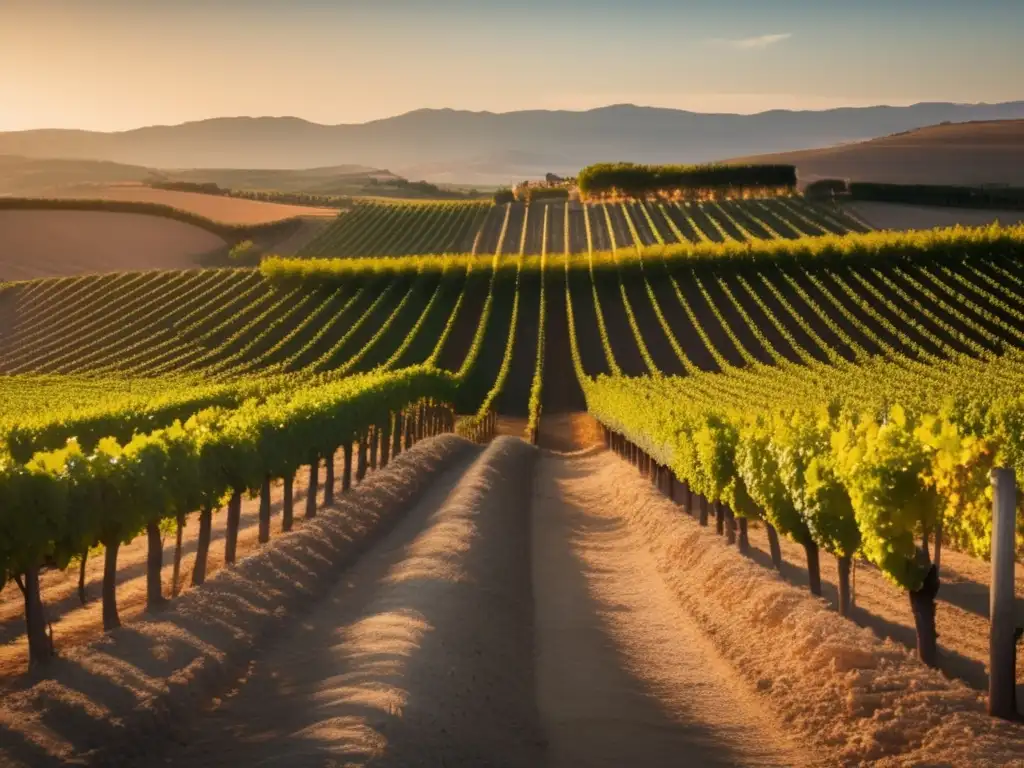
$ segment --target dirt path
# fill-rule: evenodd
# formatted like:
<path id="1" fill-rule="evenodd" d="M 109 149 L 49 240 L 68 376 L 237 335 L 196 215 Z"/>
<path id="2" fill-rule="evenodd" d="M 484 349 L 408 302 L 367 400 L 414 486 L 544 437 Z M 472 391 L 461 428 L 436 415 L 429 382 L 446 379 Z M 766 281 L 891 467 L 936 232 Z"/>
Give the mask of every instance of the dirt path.
<path id="1" fill-rule="evenodd" d="M 799 765 L 805 762 L 762 712 L 764 705 L 749 690 L 675 601 L 658 572 L 654 560 L 610 506 L 602 477 L 615 458 L 605 452 L 572 458 L 547 453 L 539 462 L 535 476 L 532 518 L 538 704 L 549 744 L 549 764 L 552 768 L 600 766 L 674 766 Z"/>
<path id="2" fill-rule="evenodd" d="M 533 450 L 519 441 L 498 440 L 486 452 L 470 451 L 442 474 L 390 534 L 364 555 L 304 621 L 258 660 L 239 689 L 211 711 L 200 714 L 191 731 L 177 736 L 178 744 L 168 753 L 154 756 L 152 765 L 223 766 L 425 765 L 468 766 L 488 765 L 537 766 L 541 746 L 532 714 L 533 690 L 529 671 L 531 634 L 526 505 Z"/>

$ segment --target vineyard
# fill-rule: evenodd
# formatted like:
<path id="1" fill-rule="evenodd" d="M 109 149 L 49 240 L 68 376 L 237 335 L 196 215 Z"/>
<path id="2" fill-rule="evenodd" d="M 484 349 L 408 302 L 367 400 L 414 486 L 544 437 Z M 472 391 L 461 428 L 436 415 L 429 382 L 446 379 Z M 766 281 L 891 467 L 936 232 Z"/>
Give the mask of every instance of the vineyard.
<path id="1" fill-rule="evenodd" d="M 223 566 L 228 579 L 243 550 L 273 555 L 272 516 L 288 541 L 331 512 L 337 500 L 406 487 L 418 456 L 435 470 L 459 466 L 430 513 L 460 521 L 464 502 L 510 509 L 486 541 L 513 541 L 507 571 L 518 573 L 530 556 L 529 533 L 514 527 L 515 509 L 541 509 L 549 497 L 526 498 L 535 461 L 538 487 L 579 494 L 573 514 L 587 515 L 592 481 L 631 468 L 614 492 L 644 493 L 644 508 L 682 510 L 751 560 L 753 535 L 765 532 L 771 557 L 764 572 L 784 572 L 783 553 L 798 547 L 810 594 L 823 595 L 821 551 L 835 559 L 836 613 L 858 622 L 855 568 L 871 568 L 908 604 L 918 660 L 948 672 L 942 654 L 969 653 L 943 644 L 936 620 L 944 564 L 991 557 L 994 470 L 1008 467 L 1024 478 L 1024 266 L 1024 227 L 876 233 L 841 208 L 790 195 L 748 199 L 505 203 L 363 203 L 342 214 L 295 258 L 267 258 L 260 268 L 133 272 L 0 284 L 0 568 L 8 584 L 0 604 L 20 603 L 21 637 L 0 619 L 9 654 L 46 669 L 77 605 L 48 605 L 58 572 L 77 571 L 83 592 L 91 553 L 102 596 L 94 617 L 108 633 L 119 628 L 119 551 L 141 569 L 139 609 L 158 616 Z M 572 465 L 499 440 L 485 451 L 442 432 L 488 444 L 499 430 L 545 445 L 545 423 L 582 411 L 598 422 L 606 447 L 582 480 Z M 1021 735 L 978 714 L 976 700 L 937 673 L 920 684 L 962 714 L 1000 755 L 1019 747 Z M 847 733 L 849 753 L 935 757 L 923 736 L 887 746 L 881 734 L 861 743 Z M 923 666 L 882 647 L 873 636 L 855 658 L 879 657 L 912 670 Z M 622 189 L 623 168 L 610 167 L 594 188 Z M 1024 518 L 1018 513 L 1014 550 L 1024 559 Z M 625 593 L 616 597 L 656 615 L 657 607 Z M 464 543 L 423 546 L 460 557 Z M 985 673 L 953 671 L 976 689 Z M 224 562 L 211 560 L 211 542 L 222 538 Z M 623 548 L 620 582 L 636 567 Z M 651 519 L 630 521 L 639 537 Z M 164 537 L 174 567 L 165 574 Z M 510 628 L 531 621 L 508 614 Z M 779 765 L 793 757 L 780 746 Z"/>
<path id="2" fill-rule="evenodd" d="M 343 214 L 299 254 L 308 257 L 363 257 L 458 253 L 488 254 L 522 252 L 531 256 L 544 252 L 582 254 L 589 250 L 679 244 L 742 242 L 759 239 L 786 239 L 867 231 L 867 226 L 841 209 L 820 205 L 793 196 L 760 199 L 708 201 L 630 201 L 589 203 L 571 202 L 508 203 L 491 206 L 481 203 L 418 203 L 412 204 L 362 203 L 350 213 Z"/>

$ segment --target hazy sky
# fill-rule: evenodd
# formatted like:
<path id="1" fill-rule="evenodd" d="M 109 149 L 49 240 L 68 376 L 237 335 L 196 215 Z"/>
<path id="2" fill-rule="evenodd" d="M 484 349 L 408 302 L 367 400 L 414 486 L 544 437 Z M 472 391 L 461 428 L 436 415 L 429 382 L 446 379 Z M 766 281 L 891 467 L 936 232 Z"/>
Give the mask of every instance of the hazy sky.
<path id="1" fill-rule="evenodd" d="M 116 130 L 228 115 L 293 115 L 323 123 L 361 122 L 425 107 L 502 111 L 535 108 L 582 109 L 623 102 L 706 111 L 753 112 L 774 108 L 815 109 L 846 105 L 907 104 L 919 101 L 991 102 L 1024 99 L 1024 0 L 463 0 L 0 0 L 0 130 L 52 127 Z"/>

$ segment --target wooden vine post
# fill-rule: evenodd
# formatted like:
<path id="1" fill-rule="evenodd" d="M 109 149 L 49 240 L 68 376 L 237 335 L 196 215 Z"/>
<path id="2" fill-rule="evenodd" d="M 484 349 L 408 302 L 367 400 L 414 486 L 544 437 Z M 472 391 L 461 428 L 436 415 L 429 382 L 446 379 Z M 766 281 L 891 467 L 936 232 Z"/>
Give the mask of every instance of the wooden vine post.
<path id="1" fill-rule="evenodd" d="M 400 410 L 395 412 L 394 417 L 392 456 L 396 457 L 400 455 L 402 451 L 402 439 L 404 427 L 403 412 Z"/>
<path id="2" fill-rule="evenodd" d="M 351 489 L 352 481 L 352 470 L 353 448 L 351 436 L 342 444 L 343 456 L 342 492 L 346 492 Z"/>
<path id="3" fill-rule="evenodd" d="M 380 436 L 380 452 L 379 465 L 382 469 L 387 466 L 390 457 L 392 422 L 390 413 L 384 420 Z"/>
<path id="4" fill-rule="evenodd" d="M 311 458 L 309 468 L 309 484 L 307 489 L 305 513 L 306 520 L 316 517 L 317 495 L 319 491 L 319 456 L 316 455 Z"/>
<path id="5" fill-rule="evenodd" d="M 334 501 L 335 485 L 335 475 L 334 471 L 335 451 L 331 449 L 325 457 L 325 473 L 323 485 L 323 504 L 326 506 L 332 505 Z"/>
<path id="6" fill-rule="evenodd" d="M 992 471 L 991 480 L 993 488 L 993 523 L 991 537 L 992 575 L 990 591 L 990 625 L 989 714 L 1006 719 L 1014 719 L 1016 715 L 1015 689 L 1016 645 L 1014 614 L 1014 586 L 1016 502 L 1017 491 L 1014 470 L 1007 468 L 997 468 Z"/>
<path id="7" fill-rule="evenodd" d="M 378 426 L 375 425 L 371 427 L 371 434 L 369 442 L 369 470 L 374 471 L 377 469 L 381 434 Z"/>
<path id="8" fill-rule="evenodd" d="M 367 449 L 369 436 L 368 431 L 360 434 L 357 444 L 357 456 L 356 479 L 358 482 L 362 482 L 366 475 L 367 471 Z"/>
<path id="9" fill-rule="evenodd" d="M 263 544 L 268 543 L 270 539 L 271 511 L 271 478 L 269 474 L 265 474 L 262 481 L 259 502 L 258 525 L 258 543 Z"/>
<path id="10" fill-rule="evenodd" d="M 294 475 L 288 473 L 283 480 L 282 524 L 282 532 L 289 532 L 292 530 L 294 518 L 294 500 L 293 496 L 294 486 Z"/>

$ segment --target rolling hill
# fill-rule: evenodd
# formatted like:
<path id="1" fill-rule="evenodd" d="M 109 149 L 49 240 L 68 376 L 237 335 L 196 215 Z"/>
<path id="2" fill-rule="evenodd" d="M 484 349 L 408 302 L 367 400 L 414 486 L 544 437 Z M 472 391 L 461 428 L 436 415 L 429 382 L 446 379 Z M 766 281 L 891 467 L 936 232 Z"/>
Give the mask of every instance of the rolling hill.
<path id="1" fill-rule="evenodd" d="M 104 160 L 30 157 L 15 155 L 0 155 L 0 196 L 64 196 L 80 187 L 168 182 L 213 183 L 223 188 L 248 191 L 298 192 L 325 195 L 361 195 L 374 190 L 379 183 L 397 181 L 400 177 L 386 170 L 351 164 L 335 166 L 295 169 L 263 169 L 257 165 L 244 169 L 221 168 L 171 169 L 132 165 Z"/>
<path id="2" fill-rule="evenodd" d="M 1024 185 L 1024 120 L 1001 120 L 936 125 L 861 142 L 817 149 L 736 158 L 735 162 L 791 163 L 797 166 L 801 184 L 821 178 L 845 178 L 854 181 L 970 185 L 993 184 Z"/>
<path id="3" fill-rule="evenodd" d="M 451 110 L 419 110 L 395 117 L 359 124 L 327 126 L 292 117 L 220 118 L 171 126 L 154 126 L 113 133 L 64 130 L 40 130 L 0 133 L 0 153 L 39 158 L 89 159 L 164 168 L 304 168 L 354 163 L 390 169 L 404 176 L 431 180 L 502 183 L 547 171 L 570 173 L 591 162 L 619 158 L 645 162 L 700 162 L 729 157 L 821 147 L 867 139 L 940 123 L 1024 118 L 1024 101 L 993 105 L 921 104 L 905 107 L 872 107 L 799 112 L 776 110 L 753 115 L 706 114 L 670 109 L 617 105 L 586 111 L 523 111 L 500 114 Z"/>

